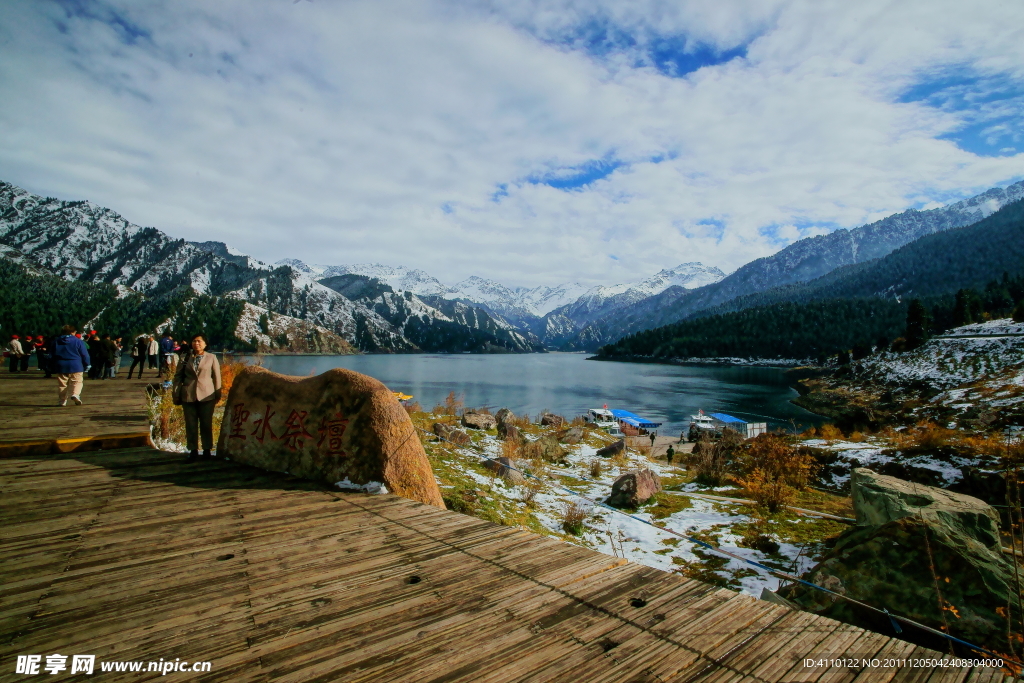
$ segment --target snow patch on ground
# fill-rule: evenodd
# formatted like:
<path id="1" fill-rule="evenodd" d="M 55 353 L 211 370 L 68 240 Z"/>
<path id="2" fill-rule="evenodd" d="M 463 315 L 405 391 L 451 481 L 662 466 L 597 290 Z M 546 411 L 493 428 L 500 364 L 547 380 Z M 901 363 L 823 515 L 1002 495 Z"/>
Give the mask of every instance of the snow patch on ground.
<path id="1" fill-rule="evenodd" d="M 362 484 L 357 484 L 350 481 L 347 476 L 346 478 L 335 483 L 336 487 L 342 490 L 351 491 L 360 491 L 372 494 L 385 494 L 389 492 L 383 483 L 372 481 Z"/>
<path id="2" fill-rule="evenodd" d="M 597 503 L 604 501 L 620 471 L 611 467 L 608 459 L 600 458 L 604 467 L 601 475 L 595 480 L 588 475 L 589 462 L 596 457 L 597 447 L 585 443 L 565 447 L 569 452 L 564 466 L 549 465 L 547 485 L 534 499 L 534 517 L 554 535 L 563 536 L 563 512 L 567 504 L 580 502 L 588 509 L 584 533 L 573 542 L 603 553 L 667 571 L 679 571 L 681 562 L 703 562 L 696 549 L 705 555 L 718 555 L 657 527 L 666 527 L 689 536 L 716 535 L 720 547 L 750 560 L 777 565 L 787 571 L 804 571 L 815 563 L 798 546 L 782 542 L 778 555 L 768 556 L 760 551 L 738 546 L 741 538 L 729 530 L 735 525 L 750 522 L 749 507 L 741 504 L 690 498 L 691 506 L 657 521 L 649 511 L 620 513 L 593 503 L 583 501 L 577 496 L 583 496 Z M 739 560 L 729 559 L 718 572 L 722 576 L 737 579 L 743 592 L 759 597 L 763 588 L 778 589 L 778 579 Z M 462 473 L 482 487 L 490 486 L 491 496 L 499 495 L 520 504 L 527 487 L 506 485 L 500 478 L 478 473 L 466 468 Z M 627 470 L 650 469 L 664 479 L 681 476 L 683 470 L 659 461 L 651 461 L 639 454 L 629 453 Z M 490 458 L 501 456 L 501 442 L 492 436 L 486 436 L 471 448 L 457 449 L 456 453 L 470 462 L 483 462 L 477 451 L 483 451 Z M 688 491 L 714 493 L 731 487 L 705 488 L 690 484 L 683 487 Z M 527 470 L 530 463 L 518 461 L 516 469 Z M 666 492 L 674 496 L 683 494 Z"/>

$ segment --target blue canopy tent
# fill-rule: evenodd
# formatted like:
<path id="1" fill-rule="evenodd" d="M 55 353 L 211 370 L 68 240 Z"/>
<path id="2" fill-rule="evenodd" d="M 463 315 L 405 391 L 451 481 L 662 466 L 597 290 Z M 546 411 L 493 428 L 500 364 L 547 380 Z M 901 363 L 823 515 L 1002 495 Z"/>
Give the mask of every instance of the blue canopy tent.
<path id="1" fill-rule="evenodd" d="M 710 413 L 710 417 L 727 425 L 737 424 L 735 425 L 746 424 L 746 421 L 723 413 Z"/>
<path id="2" fill-rule="evenodd" d="M 660 427 L 662 423 L 657 423 L 643 418 L 628 411 L 614 409 L 610 411 L 618 421 L 623 422 L 637 428 L 650 429 Z"/>

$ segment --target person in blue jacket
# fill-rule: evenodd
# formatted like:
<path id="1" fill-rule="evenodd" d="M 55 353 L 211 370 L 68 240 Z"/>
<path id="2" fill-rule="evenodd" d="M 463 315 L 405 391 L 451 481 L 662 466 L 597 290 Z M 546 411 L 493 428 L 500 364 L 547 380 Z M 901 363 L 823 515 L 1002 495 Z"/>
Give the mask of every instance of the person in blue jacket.
<path id="1" fill-rule="evenodd" d="M 81 394 L 83 386 L 83 374 L 90 369 L 90 363 L 89 354 L 83 341 L 75 335 L 76 329 L 71 325 L 65 325 L 62 329 L 62 333 L 54 339 L 52 350 L 51 362 L 58 381 L 59 395 L 58 406 L 66 406 L 68 398 L 77 405 L 82 405 Z"/>
<path id="2" fill-rule="evenodd" d="M 170 379 L 173 374 L 172 366 L 173 364 L 170 356 L 175 353 L 175 343 L 169 331 L 165 331 L 159 342 L 160 355 L 159 360 L 160 367 L 158 376 Z"/>

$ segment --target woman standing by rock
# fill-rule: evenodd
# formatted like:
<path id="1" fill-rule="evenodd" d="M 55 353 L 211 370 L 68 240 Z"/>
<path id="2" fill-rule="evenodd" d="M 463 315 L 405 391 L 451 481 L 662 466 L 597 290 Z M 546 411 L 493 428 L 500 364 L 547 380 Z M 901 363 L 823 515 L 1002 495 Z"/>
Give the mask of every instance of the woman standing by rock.
<path id="1" fill-rule="evenodd" d="M 220 397 L 222 384 L 219 363 L 213 353 L 206 353 L 207 339 L 203 334 L 197 334 L 192 337 L 190 344 L 191 350 L 179 364 L 175 373 L 172 390 L 175 403 L 181 403 L 185 420 L 187 446 L 190 452 L 188 457 L 190 461 L 198 458 L 198 446 L 201 435 L 204 459 L 210 457 L 213 445 L 213 432 L 212 425 L 214 409 Z"/>

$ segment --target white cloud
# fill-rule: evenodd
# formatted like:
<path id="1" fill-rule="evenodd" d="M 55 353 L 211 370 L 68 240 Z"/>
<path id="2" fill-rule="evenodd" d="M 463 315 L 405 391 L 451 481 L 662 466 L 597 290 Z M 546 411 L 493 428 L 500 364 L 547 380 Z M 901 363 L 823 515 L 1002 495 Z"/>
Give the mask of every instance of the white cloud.
<path id="1" fill-rule="evenodd" d="M 1024 175 L 1022 147 L 981 157 L 945 139 L 990 104 L 984 99 L 959 109 L 898 100 L 904 90 L 923 79 L 966 73 L 1024 84 L 1024 6 L 957 2 L 771 3 L 531 2 L 461 4 L 355 0 L 344 3 L 259 3 L 75 4 L 78 16 L 56 4 L 8 3 L 0 33 L 0 177 L 42 194 L 89 199 L 122 212 L 129 220 L 190 239 L 220 239 L 265 260 L 293 257 L 320 263 L 380 262 L 418 267 L 451 283 L 475 273 L 513 284 L 607 283 L 638 278 L 695 259 L 728 270 L 831 226 L 851 227 L 915 205 L 935 205 Z M 685 51 L 746 49 L 746 56 L 674 79 L 656 69 L 651 46 L 674 37 Z M 625 162 L 606 177 L 570 191 L 530 182 L 530 178 L 572 176 L 570 169 L 603 158 Z M 598 50 L 583 39 L 594 26 L 610 27 L 618 38 Z M 999 116 L 1022 118 L 1017 99 L 998 105 Z M 1002 150 L 999 123 L 984 132 Z"/>

